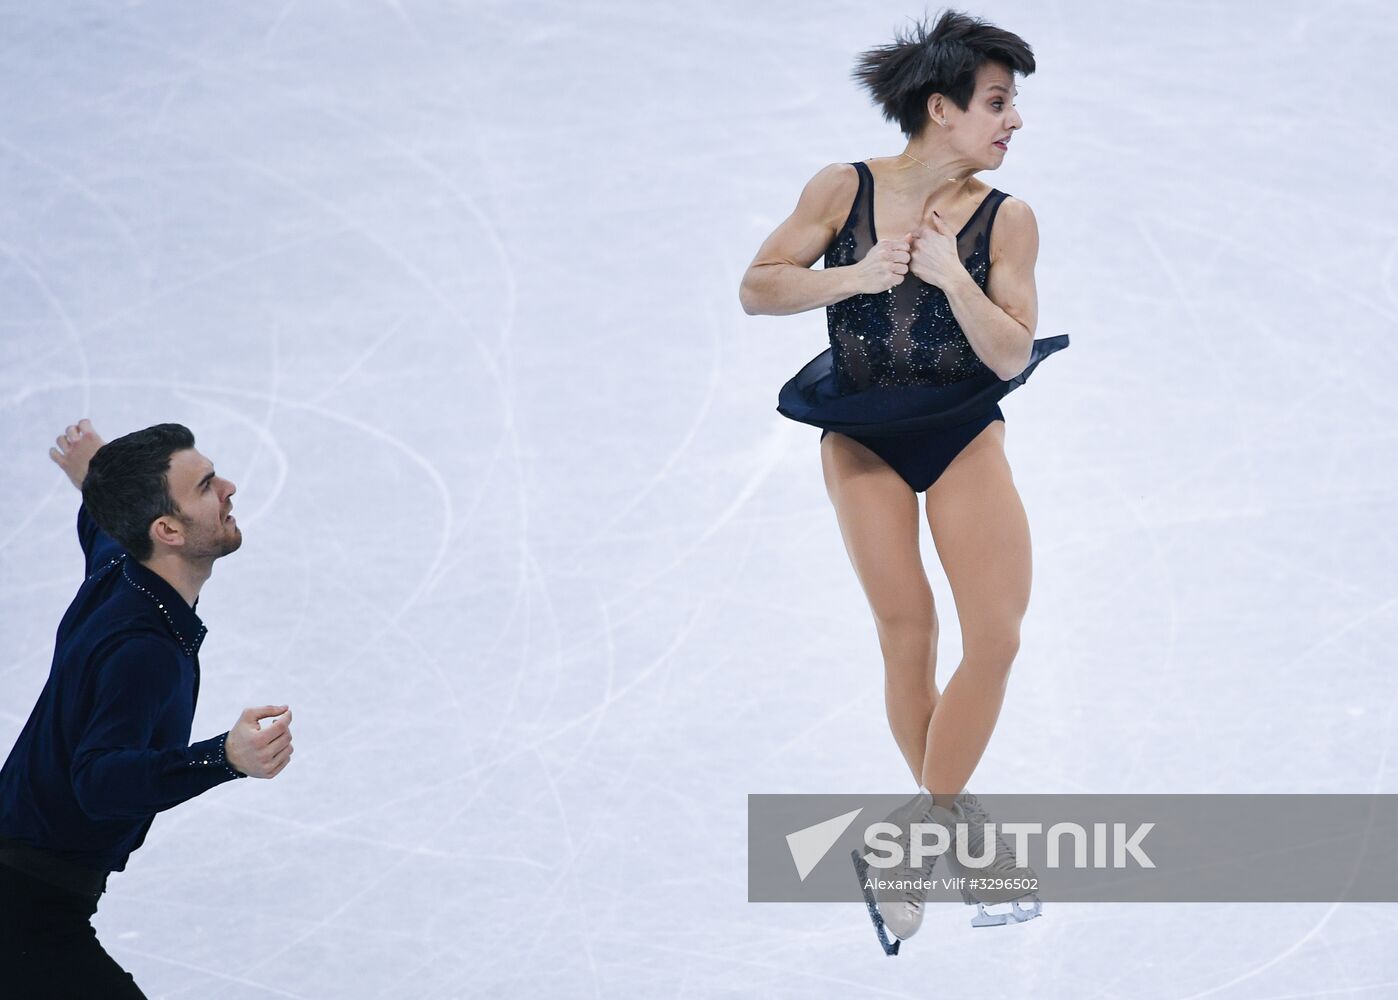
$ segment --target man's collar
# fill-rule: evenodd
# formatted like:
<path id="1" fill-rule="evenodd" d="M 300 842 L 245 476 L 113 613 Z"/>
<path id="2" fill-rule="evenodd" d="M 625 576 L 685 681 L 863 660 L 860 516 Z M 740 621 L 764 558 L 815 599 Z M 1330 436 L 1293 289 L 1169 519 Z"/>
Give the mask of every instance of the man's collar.
<path id="1" fill-rule="evenodd" d="M 196 656 L 207 630 L 195 611 L 166 580 L 128 555 L 122 567 L 124 579 L 133 587 L 150 599 L 162 616 L 167 626 L 181 648 L 191 657 Z"/>

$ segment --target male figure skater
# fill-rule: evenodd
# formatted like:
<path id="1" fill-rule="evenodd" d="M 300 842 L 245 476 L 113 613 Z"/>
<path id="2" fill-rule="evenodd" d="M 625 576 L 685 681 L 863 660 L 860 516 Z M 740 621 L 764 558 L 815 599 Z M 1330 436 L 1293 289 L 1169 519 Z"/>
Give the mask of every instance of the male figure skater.
<path id="1" fill-rule="evenodd" d="M 52 671 L 0 774 L 0 994 L 31 1000 L 70 998 L 121 1000 L 145 997 L 132 978 L 103 950 L 90 923 L 110 871 L 123 871 L 130 853 L 141 845 L 155 815 L 224 782 L 245 776 L 273 778 L 284 769 L 293 753 L 288 706 L 247 708 L 229 732 L 190 744 L 189 740 L 199 685 L 198 651 L 206 630 L 194 609 L 216 559 L 238 549 L 242 534 L 230 512 L 234 488 L 195 447 L 191 431 L 178 424 L 159 424 L 105 444 L 86 418 L 66 428 L 49 453 L 83 495 L 76 526 L 86 559 L 86 578 L 58 627 Z"/>

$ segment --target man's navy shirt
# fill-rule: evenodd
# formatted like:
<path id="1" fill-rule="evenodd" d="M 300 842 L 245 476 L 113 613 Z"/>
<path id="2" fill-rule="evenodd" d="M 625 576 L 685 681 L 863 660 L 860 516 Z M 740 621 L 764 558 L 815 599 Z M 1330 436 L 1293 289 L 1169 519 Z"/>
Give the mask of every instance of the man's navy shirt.
<path id="1" fill-rule="evenodd" d="M 156 813 L 177 805 L 214 786 L 243 776 L 227 763 L 224 746 L 227 733 L 189 745 L 199 683 L 198 650 L 207 629 L 171 584 L 138 562 L 103 532 L 82 506 L 78 515 L 78 533 L 86 558 L 87 577 L 58 627 L 51 671 L 42 692 L 0 774 L 0 835 L 56 854 L 77 865 L 101 871 L 120 871 L 143 841 Z"/>

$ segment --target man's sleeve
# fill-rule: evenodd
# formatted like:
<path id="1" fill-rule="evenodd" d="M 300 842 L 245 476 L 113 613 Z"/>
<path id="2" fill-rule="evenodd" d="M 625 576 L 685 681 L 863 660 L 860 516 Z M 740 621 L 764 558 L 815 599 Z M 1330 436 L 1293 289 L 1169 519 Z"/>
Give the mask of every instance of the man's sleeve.
<path id="1" fill-rule="evenodd" d="M 77 521 L 77 529 L 79 540 L 84 552 L 86 564 L 86 575 L 89 576 L 106 563 L 122 554 L 125 550 L 98 526 L 84 505 L 80 505 Z"/>
<path id="2" fill-rule="evenodd" d="M 227 762 L 224 746 L 227 733 L 189 746 L 155 746 L 156 733 L 163 730 L 187 731 L 192 713 L 181 678 L 182 666 L 176 653 L 162 639 L 136 634 L 117 641 L 94 664 L 92 708 L 73 758 L 72 777 L 76 798 L 83 811 L 95 819 L 136 818 L 171 808 L 223 782 L 244 776 Z"/>

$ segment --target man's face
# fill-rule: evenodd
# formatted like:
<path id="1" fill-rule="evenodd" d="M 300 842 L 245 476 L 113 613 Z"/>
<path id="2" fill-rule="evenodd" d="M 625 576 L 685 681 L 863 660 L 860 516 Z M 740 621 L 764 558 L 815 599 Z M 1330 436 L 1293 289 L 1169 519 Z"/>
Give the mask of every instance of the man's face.
<path id="1" fill-rule="evenodd" d="M 169 491 L 180 512 L 171 519 L 178 523 L 183 541 L 179 548 L 185 559 L 215 559 L 237 550 L 241 544 L 241 531 L 231 513 L 231 498 L 237 489 L 232 482 L 217 475 L 211 462 L 194 448 L 175 452 L 171 457 L 167 478 Z"/>

